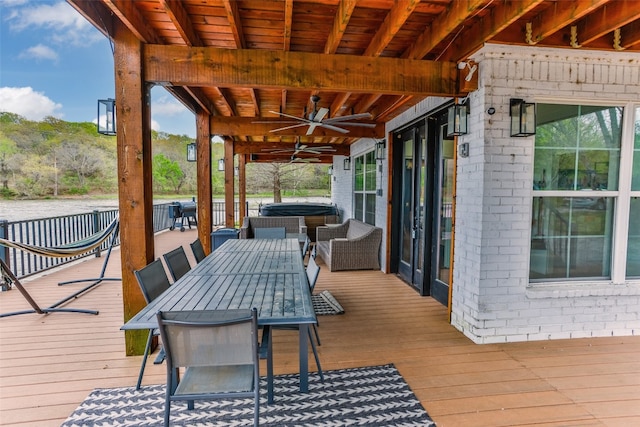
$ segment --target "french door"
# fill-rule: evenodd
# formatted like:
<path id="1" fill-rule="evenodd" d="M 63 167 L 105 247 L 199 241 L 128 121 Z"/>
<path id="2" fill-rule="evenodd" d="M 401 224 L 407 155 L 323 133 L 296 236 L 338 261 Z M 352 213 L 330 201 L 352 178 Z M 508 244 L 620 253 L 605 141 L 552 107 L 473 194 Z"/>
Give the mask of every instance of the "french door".
<path id="1" fill-rule="evenodd" d="M 446 111 L 440 111 L 394 134 L 393 164 L 392 237 L 391 260 L 392 268 L 403 280 L 411 285 L 422 295 L 430 295 L 444 305 L 448 305 L 451 264 L 452 214 L 454 171 L 454 142 L 452 138 L 447 138 Z"/>

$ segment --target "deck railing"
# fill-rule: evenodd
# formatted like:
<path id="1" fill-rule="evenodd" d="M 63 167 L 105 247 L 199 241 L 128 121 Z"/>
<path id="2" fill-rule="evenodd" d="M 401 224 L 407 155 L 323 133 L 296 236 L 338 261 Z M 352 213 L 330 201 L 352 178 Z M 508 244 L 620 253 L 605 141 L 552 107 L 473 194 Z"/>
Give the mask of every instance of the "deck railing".
<path id="1" fill-rule="evenodd" d="M 103 230 L 118 215 L 118 209 L 30 220 L 12 221 L 0 220 L 0 238 L 20 243 L 48 248 L 77 242 Z M 99 247 L 92 251 L 77 255 L 61 258 L 48 257 L 0 245 L 0 256 L 19 279 L 53 268 L 63 265 L 84 257 L 93 256 L 99 257 L 103 251 L 107 250 L 112 242 L 110 237 Z M 153 227 L 154 233 L 170 228 L 174 220 L 169 214 L 169 207 L 172 203 L 162 203 L 153 205 Z M 224 202 L 213 201 L 212 226 L 225 226 L 225 215 Z M 235 202 L 234 207 L 236 224 L 239 220 L 239 203 Z M 113 242 L 115 246 L 120 244 L 119 236 Z"/>

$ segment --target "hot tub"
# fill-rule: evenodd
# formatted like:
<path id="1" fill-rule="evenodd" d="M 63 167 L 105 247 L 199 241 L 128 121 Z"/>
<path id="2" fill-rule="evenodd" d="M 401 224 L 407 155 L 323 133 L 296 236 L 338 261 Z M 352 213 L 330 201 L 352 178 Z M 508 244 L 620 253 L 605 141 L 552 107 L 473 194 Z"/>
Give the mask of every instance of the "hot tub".
<path id="1" fill-rule="evenodd" d="M 316 239 L 316 227 L 321 225 L 330 224 L 335 224 L 339 223 L 339 213 L 337 208 L 334 204 L 314 203 L 290 202 L 286 203 L 274 203 L 261 205 L 259 208 L 259 215 L 264 216 L 304 216 L 307 227 L 307 234 L 313 243 Z"/>

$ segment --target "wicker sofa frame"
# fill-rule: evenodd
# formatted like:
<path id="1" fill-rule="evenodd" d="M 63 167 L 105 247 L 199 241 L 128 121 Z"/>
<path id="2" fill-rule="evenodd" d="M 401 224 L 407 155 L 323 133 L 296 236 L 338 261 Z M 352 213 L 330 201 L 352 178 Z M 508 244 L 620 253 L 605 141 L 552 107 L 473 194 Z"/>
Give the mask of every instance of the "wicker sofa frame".
<path id="1" fill-rule="evenodd" d="M 382 237 L 382 229 L 354 219 L 350 219 L 342 224 L 335 226 L 323 226 L 317 227 L 316 232 L 317 239 L 316 244 L 317 253 L 323 260 L 330 271 L 349 270 L 380 269 L 379 253 Z"/>
<path id="2" fill-rule="evenodd" d="M 251 216 L 244 218 L 243 223 L 240 229 L 240 233 L 239 238 L 242 239 L 254 238 L 254 228 L 261 228 L 285 227 L 287 233 L 294 233 L 307 234 L 307 228 L 304 216 Z"/>

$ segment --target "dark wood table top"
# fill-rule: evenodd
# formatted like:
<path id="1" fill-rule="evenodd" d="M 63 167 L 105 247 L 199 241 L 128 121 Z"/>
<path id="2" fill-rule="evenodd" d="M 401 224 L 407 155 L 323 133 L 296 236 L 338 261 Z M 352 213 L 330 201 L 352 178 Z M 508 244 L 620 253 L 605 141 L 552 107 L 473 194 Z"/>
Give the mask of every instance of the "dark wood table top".
<path id="1" fill-rule="evenodd" d="M 316 316 L 312 305 L 311 296 L 297 239 L 262 240 L 248 239 L 229 239 L 124 325 L 121 329 L 150 329 L 158 326 L 155 315 L 158 311 L 191 310 L 243 309 L 256 307 L 258 311 L 258 321 L 260 325 L 278 325 L 311 324 L 316 322 Z"/>

